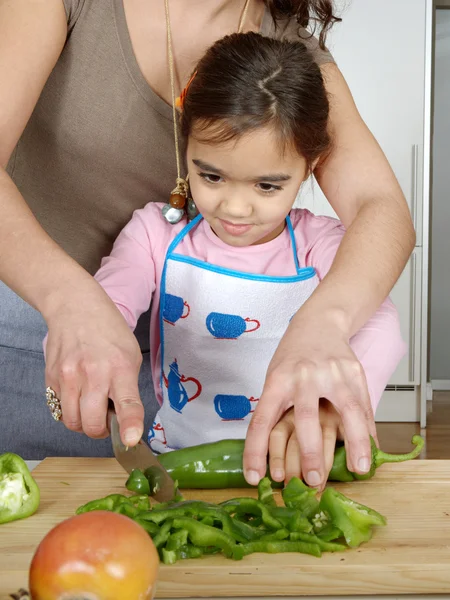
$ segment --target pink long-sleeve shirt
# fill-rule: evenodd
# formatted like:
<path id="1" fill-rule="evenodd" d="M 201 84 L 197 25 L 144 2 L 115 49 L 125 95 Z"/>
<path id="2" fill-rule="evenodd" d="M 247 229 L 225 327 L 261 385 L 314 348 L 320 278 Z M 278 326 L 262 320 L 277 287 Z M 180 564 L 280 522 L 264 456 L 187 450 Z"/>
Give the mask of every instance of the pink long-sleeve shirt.
<path id="1" fill-rule="evenodd" d="M 149 336 L 152 373 L 157 399 L 162 404 L 162 393 L 160 387 L 160 340 L 159 321 L 160 287 L 166 252 L 171 242 L 186 224 L 186 219 L 175 225 L 167 224 L 161 213 L 162 203 L 150 203 L 142 209 L 135 211 L 131 220 L 122 231 L 116 240 L 110 255 L 102 260 L 101 266 L 95 277 L 122 313 L 130 328 L 134 330 L 139 316 L 148 310 L 153 299 Z M 221 267 L 247 272 L 272 276 L 283 276 L 296 275 L 292 258 L 291 239 L 287 228 L 275 239 L 264 244 L 246 247 L 235 247 L 227 245 L 218 238 L 204 219 L 185 237 L 177 252 Z M 386 385 L 407 349 L 401 335 L 397 309 L 388 297 L 373 316 L 350 340 L 350 345 L 364 368 L 372 405 L 375 412 Z M 296 242 L 296 249 L 300 267 L 315 267 L 319 280 L 324 278 L 330 268 L 345 232 L 344 228 L 338 220 L 328 217 L 314 215 L 306 209 L 293 209 L 290 214 Z"/>

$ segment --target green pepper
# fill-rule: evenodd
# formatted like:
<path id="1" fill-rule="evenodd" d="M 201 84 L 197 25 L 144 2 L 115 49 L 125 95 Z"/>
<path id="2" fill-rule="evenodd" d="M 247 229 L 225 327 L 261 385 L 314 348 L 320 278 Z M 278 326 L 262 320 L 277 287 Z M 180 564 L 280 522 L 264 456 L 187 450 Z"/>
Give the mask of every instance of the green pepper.
<path id="1" fill-rule="evenodd" d="M 131 504 L 128 497 L 120 494 L 111 494 L 105 497 L 91 501 L 77 508 L 76 514 L 80 514 L 97 510 L 104 510 L 113 512 L 117 510 L 122 504 Z"/>
<path id="2" fill-rule="evenodd" d="M 291 552 L 309 554 L 316 557 L 321 557 L 321 550 L 319 545 L 311 543 L 299 541 L 282 540 L 282 541 L 259 541 L 249 542 L 238 547 L 244 556 L 254 553 L 280 553 Z"/>
<path id="3" fill-rule="evenodd" d="M 158 459 L 182 489 L 240 488 L 252 487 L 246 482 L 243 472 L 243 455 L 245 440 L 239 439 L 231 439 L 188 447 L 178 450 L 161 454 Z M 327 481 L 352 481 L 356 479 L 368 479 L 372 477 L 379 466 L 386 462 L 402 462 L 416 458 L 420 454 L 425 441 L 419 436 L 414 436 L 411 442 L 417 446 L 411 453 L 399 455 L 386 454 L 377 448 L 375 442 L 371 438 L 372 452 L 372 463 L 369 473 L 361 475 L 350 472 L 346 465 L 346 452 L 344 446 L 337 445 L 333 465 Z M 283 483 L 271 481 L 269 467 L 267 467 L 266 475 L 274 488 L 283 488 Z"/>
<path id="4" fill-rule="evenodd" d="M 158 460 L 165 468 L 181 489 L 197 488 L 206 489 L 253 487 L 247 483 L 243 474 L 243 455 L 245 440 L 230 439 L 188 447 L 173 451 L 164 453 L 158 456 Z M 272 482 L 273 487 L 282 487 L 284 483 Z M 267 477 L 270 471 L 267 467 Z"/>
<path id="5" fill-rule="evenodd" d="M 304 517 L 310 519 L 317 513 L 319 506 L 319 502 L 316 496 L 317 494 L 317 490 L 308 486 L 297 477 L 292 477 L 282 492 L 283 500 L 286 506 L 292 508 L 299 510 Z"/>
<path id="6" fill-rule="evenodd" d="M 326 488 L 322 495 L 319 509 L 330 516 L 332 524 L 342 532 L 348 545 L 353 548 L 358 547 L 361 543 L 369 541 L 372 536 L 372 526 L 386 526 L 386 521 L 385 517 L 376 511 L 364 505 L 358 503 L 348 498 L 333 488 Z"/>
<path id="7" fill-rule="evenodd" d="M 410 453 L 404 454 L 387 454 L 378 448 L 373 438 L 371 436 L 371 455 L 372 453 L 371 467 L 368 473 L 364 474 L 359 474 L 349 471 L 347 467 L 347 463 L 346 450 L 344 445 L 339 446 L 335 452 L 333 465 L 327 481 L 336 481 L 347 482 L 355 480 L 363 480 L 370 479 L 374 475 L 377 468 L 385 463 L 395 463 L 402 462 L 414 459 L 420 455 L 424 445 L 424 439 L 418 435 L 414 435 L 411 442 L 416 446 Z"/>
<path id="8" fill-rule="evenodd" d="M 252 515 L 261 516 L 262 521 L 265 526 L 271 529 L 278 529 L 282 528 L 281 522 L 274 517 L 268 507 L 258 500 L 251 498 L 243 497 L 223 502 L 219 505 L 227 512 L 232 514 L 237 513 L 251 514 Z"/>
<path id="9" fill-rule="evenodd" d="M 19 455 L 12 453 L 5 453 L 0 456 L 0 524 L 9 522 L 29 517 L 37 511 L 40 501 L 40 490 L 36 482 L 32 476 L 25 462 Z"/>
<path id="10" fill-rule="evenodd" d="M 271 515 L 281 522 L 283 526 L 284 526 L 291 530 L 297 530 L 307 532 L 312 531 L 312 524 L 303 516 L 299 510 L 292 508 L 278 506 L 271 509 L 270 510 Z"/>
<path id="11" fill-rule="evenodd" d="M 151 493 L 149 481 L 143 472 L 139 469 L 133 469 L 127 480 L 125 485 L 128 490 L 135 492 L 138 494 L 146 494 L 148 497 Z"/>
<path id="12" fill-rule="evenodd" d="M 226 554 L 230 556 L 233 554 L 233 549 L 236 545 L 235 540 L 228 534 L 221 530 L 201 523 L 192 517 L 182 517 L 180 518 L 175 518 L 173 522 L 173 528 L 187 530 L 191 542 L 196 546 L 215 546 L 220 548 Z"/>
<path id="13" fill-rule="evenodd" d="M 273 507 L 277 506 L 275 499 L 273 495 L 273 490 L 272 486 L 271 481 L 268 477 L 263 477 L 258 484 L 258 500 L 269 507 Z"/>
<path id="14" fill-rule="evenodd" d="M 300 541 L 317 544 L 323 552 L 337 552 L 344 551 L 347 549 L 344 544 L 328 542 L 321 538 L 312 534 L 299 532 L 291 532 L 288 538 L 292 541 Z"/>

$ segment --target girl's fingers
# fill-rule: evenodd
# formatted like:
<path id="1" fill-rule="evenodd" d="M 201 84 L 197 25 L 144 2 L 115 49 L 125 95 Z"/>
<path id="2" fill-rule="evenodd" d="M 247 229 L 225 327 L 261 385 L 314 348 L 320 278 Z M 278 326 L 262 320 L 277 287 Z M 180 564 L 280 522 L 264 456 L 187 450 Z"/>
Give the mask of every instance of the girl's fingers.
<path id="1" fill-rule="evenodd" d="M 336 441 L 337 439 L 338 427 L 337 423 L 331 423 L 323 427 L 322 431 L 324 450 L 324 459 L 326 478 L 327 479 L 333 465 L 334 459 Z"/>
<path id="2" fill-rule="evenodd" d="M 301 468 L 300 447 L 298 442 L 297 435 L 295 431 L 293 431 L 288 441 L 286 452 L 286 460 L 285 464 L 286 478 L 285 477 L 286 484 L 293 477 L 297 477 L 301 478 Z"/>
<path id="3" fill-rule="evenodd" d="M 281 482 L 285 479 L 285 458 L 289 439 L 294 429 L 294 423 L 292 413 L 290 410 L 277 424 L 271 432 L 269 439 L 269 463 L 270 473 L 273 480 Z"/>

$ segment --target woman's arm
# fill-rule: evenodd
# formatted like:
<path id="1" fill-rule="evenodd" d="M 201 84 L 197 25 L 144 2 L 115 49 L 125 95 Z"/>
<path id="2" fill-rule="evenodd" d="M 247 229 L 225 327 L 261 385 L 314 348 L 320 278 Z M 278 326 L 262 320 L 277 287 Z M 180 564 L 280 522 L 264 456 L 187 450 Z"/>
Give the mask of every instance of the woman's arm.
<path id="1" fill-rule="evenodd" d="M 399 184 L 382 150 L 360 116 L 344 78 L 336 65 L 329 63 L 322 67 L 327 90 L 330 95 L 330 121 L 334 147 L 332 153 L 315 173 L 316 179 L 332 207 L 347 230 L 332 266 L 315 300 L 325 297 L 327 306 L 341 313 L 346 322 L 346 328 L 352 336 L 375 311 L 389 294 L 403 270 L 415 245 L 415 233 L 409 209 Z"/>
<path id="2" fill-rule="evenodd" d="M 115 401 L 122 434 L 129 446 L 140 440 L 143 429 L 143 408 L 139 398 L 137 380 L 142 358 L 138 344 L 119 312 L 98 283 L 60 248 L 42 229 L 15 185 L 6 172 L 5 168 L 65 43 L 67 32 L 66 17 L 62 0 L 0 0 L 0 278 L 20 296 L 43 314 L 49 329 L 46 376 L 47 384 L 54 388 L 63 405 L 63 422 L 72 430 L 83 430 L 94 438 L 106 435 L 106 406 L 108 393 Z M 45 389 L 41 395 L 45 403 Z"/>
<path id="3" fill-rule="evenodd" d="M 330 270 L 314 293 L 294 317 L 269 366 L 263 393 L 254 414 L 248 431 L 244 457 L 244 468 L 249 481 L 258 479 L 264 472 L 270 432 L 287 407 L 295 405 L 296 427 L 306 479 L 311 485 L 322 486 L 326 476 L 323 457 L 323 447 L 318 415 L 319 397 L 328 397 L 341 415 L 348 444 L 348 467 L 357 473 L 367 472 L 370 459 L 369 433 L 376 437 L 375 422 L 363 369 L 349 345 L 349 339 L 367 322 L 390 292 L 405 266 L 415 244 L 415 234 L 409 210 L 401 189 L 383 153 L 359 115 L 345 80 L 334 64 L 324 64 L 322 69 L 331 98 L 330 119 L 334 145 L 331 153 L 315 174 L 324 193 L 347 230 Z"/>

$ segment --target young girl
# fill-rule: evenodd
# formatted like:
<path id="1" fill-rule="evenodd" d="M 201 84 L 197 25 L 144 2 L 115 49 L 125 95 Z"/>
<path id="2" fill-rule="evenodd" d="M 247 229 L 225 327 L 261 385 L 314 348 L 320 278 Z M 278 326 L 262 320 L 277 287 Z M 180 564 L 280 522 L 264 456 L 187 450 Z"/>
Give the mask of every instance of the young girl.
<path id="1" fill-rule="evenodd" d="M 147 440 L 156 453 L 226 438 L 244 438 L 265 381 L 267 367 L 293 315 L 320 284 L 329 269 L 345 231 L 339 221 L 293 207 L 299 188 L 331 146 L 328 124 L 329 105 L 320 70 L 303 43 L 274 40 L 252 33 L 231 35 L 216 43 L 200 62 L 184 96 L 181 126 L 187 142 L 186 156 L 191 196 L 199 213 L 190 223 L 185 215 L 178 224 L 170 224 L 163 215 L 162 204 L 151 203 L 135 213 L 116 241 L 111 255 L 104 259 L 96 277 L 133 329 L 152 301 L 150 340 L 152 372 L 160 407 Z M 350 342 L 353 350 L 363 366 L 374 411 L 390 377 L 405 352 L 396 311 L 389 298 Z M 272 432 L 269 447 L 271 473 L 276 481 L 302 474 L 291 409 L 286 412 Z M 320 409 L 327 473 L 331 467 L 340 422 L 332 406 L 324 400 Z"/>

